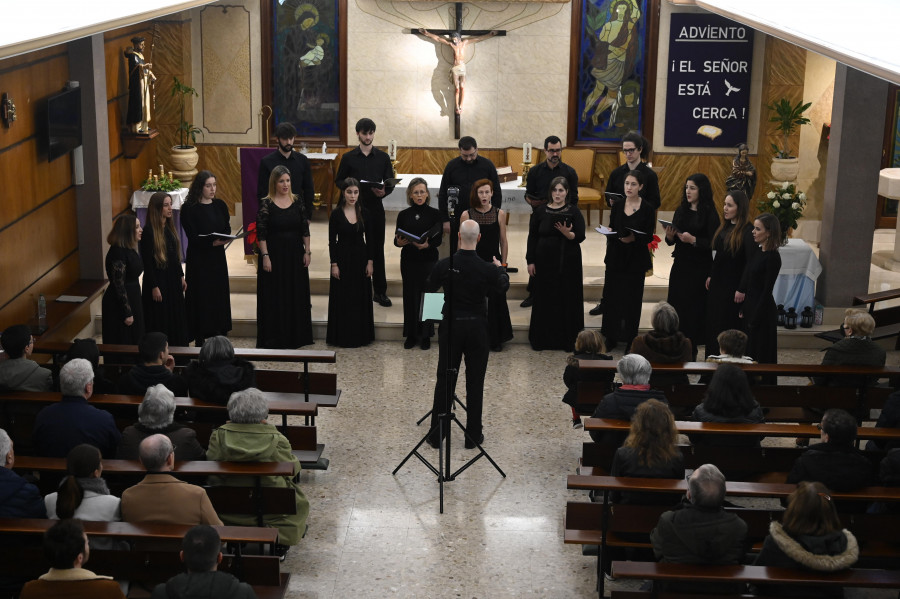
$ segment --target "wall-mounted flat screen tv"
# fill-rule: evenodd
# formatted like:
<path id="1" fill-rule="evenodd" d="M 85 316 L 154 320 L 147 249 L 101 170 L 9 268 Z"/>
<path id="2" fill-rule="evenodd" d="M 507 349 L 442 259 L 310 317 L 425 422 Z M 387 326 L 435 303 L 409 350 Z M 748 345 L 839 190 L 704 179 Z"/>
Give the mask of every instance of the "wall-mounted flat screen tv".
<path id="1" fill-rule="evenodd" d="M 48 120 L 48 156 L 50 162 L 70 152 L 82 144 L 81 101 L 81 90 L 79 86 L 48 98 L 47 108 Z"/>

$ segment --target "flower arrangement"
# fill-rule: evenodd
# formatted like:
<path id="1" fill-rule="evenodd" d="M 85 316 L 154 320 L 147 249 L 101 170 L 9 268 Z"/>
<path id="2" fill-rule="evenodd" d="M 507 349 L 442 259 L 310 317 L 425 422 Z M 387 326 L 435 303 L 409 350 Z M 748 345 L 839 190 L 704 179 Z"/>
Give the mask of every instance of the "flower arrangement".
<path id="1" fill-rule="evenodd" d="M 652 239 L 647 245 L 650 252 L 651 256 L 655 256 L 655 252 L 659 245 L 661 238 L 654 234 L 653 233 Z"/>
<path id="2" fill-rule="evenodd" d="M 767 212 L 775 215 L 781 225 L 782 243 L 786 240 L 789 228 L 796 228 L 798 219 L 802 217 L 807 201 L 807 195 L 803 192 L 798 190 L 792 182 L 783 182 L 768 192 L 765 197 L 757 202 L 757 207 L 760 212 Z"/>
<path id="3" fill-rule="evenodd" d="M 145 191 L 151 191 L 155 192 L 160 191 L 168 192 L 175 191 L 181 188 L 181 184 L 180 180 L 174 178 L 172 172 L 166 173 L 161 163 L 159 166 L 159 175 L 154 175 L 151 168 L 148 172 L 148 178 L 142 182 L 141 188 Z"/>

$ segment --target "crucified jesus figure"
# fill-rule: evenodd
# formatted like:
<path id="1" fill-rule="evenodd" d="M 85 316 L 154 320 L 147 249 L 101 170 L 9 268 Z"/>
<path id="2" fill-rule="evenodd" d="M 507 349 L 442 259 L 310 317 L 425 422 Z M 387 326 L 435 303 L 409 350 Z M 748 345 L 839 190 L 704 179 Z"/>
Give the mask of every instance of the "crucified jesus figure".
<path id="1" fill-rule="evenodd" d="M 457 32 L 453 32 L 449 34 L 449 40 L 443 37 L 430 32 L 424 28 L 420 28 L 418 32 L 435 41 L 449 46 L 453 50 L 454 56 L 454 64 L 451 70 L 452 77 L 455 90 L 455 112 L 461 115 L 464 95 L 464 87 L 466 75 L 466 66 L 464 60 L 464 51 L 469 44 L 473 44 L 498 35 L 500 31 L 491 31 L 484 35 L 473 37 L 464 38 Z"/>

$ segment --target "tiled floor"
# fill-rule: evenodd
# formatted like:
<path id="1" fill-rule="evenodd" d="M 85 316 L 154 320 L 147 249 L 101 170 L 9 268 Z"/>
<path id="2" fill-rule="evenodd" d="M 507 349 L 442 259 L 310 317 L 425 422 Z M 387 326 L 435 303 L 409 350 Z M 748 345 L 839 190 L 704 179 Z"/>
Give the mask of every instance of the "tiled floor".
<path id="1" fill-rule="evenodd" d="M 569 409 L 560 402 L 565 353 L 554 351 L 534 352 L 524 343 L 509 344 L 503 352 L 491 354 L 485 388 L 485 447 L 507 475 L 504 479 L 483 458 L 445 487 L 444 514 L 438 514 L 438 486 L 434 474 L 413 458 L 394 476 L 391 472 L 427 431 L 414 422 L 430 409 L 438 351 L 404 350 L 399 342 L 378 341 L 363 349 L 338 349 L 335 368 L 343 395 L 337 409 L 323 410 L 317 420 L 318 433 L 330 463 L 328 471 L 305 471 L 301 480 L 311 504 L 309 535 L 289 553 L 284 567 L 292 573 L 289 599 L 400 598 L 596 598 L 596 558 L 581 556 L 580 547 L 563 545 L 563 516 L 566 500 L 586 500 L 585 493 L 566 490 L 566 475 L 574 472 L 586 433 L 572 429 Z M 602 242 L 596 234 L 584 244 L 586 283 L 602 277 Z M 316 222 L 313 231 L 313 275 L 327 267 L 324 226 Z M 513 229 L 510 262 L 522 269 L 513 281 L 524 283 L 524 233 Z M 781 362 L 818 363 L 821 355 L 815 350 L 780 350 Z M 900 277 L 873 265 L 872 290 L 898 286 Z M 462 438 L 454 431 L 452 459 L 454 470 L 477 452 L 463 449 Z M 376 321 L 398 321 L 399 293 L 394 293 L 395 307 L 389 311 L 376 307 Z M 883 252 L 893 247 L 893 231 L 876 234 L 874 249 Z M 669 264 L 664 256 L 657 260 L 656 286 L 663 291 Z M 254 271 L 237 257 L 230 262 L 232 276 L 253 276 Z M 399 279 L 397 252 L 388 249 L 388 278 Z M 512 316 L 527 324 L 527 311 L 516 307 Z M 423 445 L 422 454 L 436 461 L 437 451 Z M 885 598 L 889 595 L 870 592 L 847 596 Z M 237 345 L 253 346 L 253 338 L 234 339 Z M 890 351 L 887 363 L 897 365 L 899 352 Z M 617 581 L 606 587 L 625 588 L 626 584 Z M 457 389 L 465 401 L 463 380 Z M 320 339 L 313 348 L 328 348 Z"/>

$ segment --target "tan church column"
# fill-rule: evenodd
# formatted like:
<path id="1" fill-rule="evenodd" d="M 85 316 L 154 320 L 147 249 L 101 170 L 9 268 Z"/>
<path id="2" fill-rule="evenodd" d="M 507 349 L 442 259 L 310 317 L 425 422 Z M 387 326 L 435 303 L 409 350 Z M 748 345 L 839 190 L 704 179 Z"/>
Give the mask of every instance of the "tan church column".
<path id="1" fill-rule="evenodd" d="M 103 34 L 97 34 L 68 43 L 70 80 L 78 81 L 81 88 L 82 100 L 81 114 L 83 145 L 83 166 L 84 184 L 76 184 L 80 277 L 86 279 L 105 279 L 104 259 L 106 250 L 106 236 L 111 228 L 111 185 L 106 78 Z"/>
<path id="2" fill-rule="evenodd" d="M 838 63 L 836 67 L 830 148 L 828 154 L 820 254 L 823 270 L 817 285 L 817 299 L 828 307 L 851 305 L 853 296 L 868 293 L 872 245 L 871 235 L 875 226 L 875 203 L 877 197 L 882 148 L 881 143 L 884 133 L 888 83 L 865 73 Z"/>

